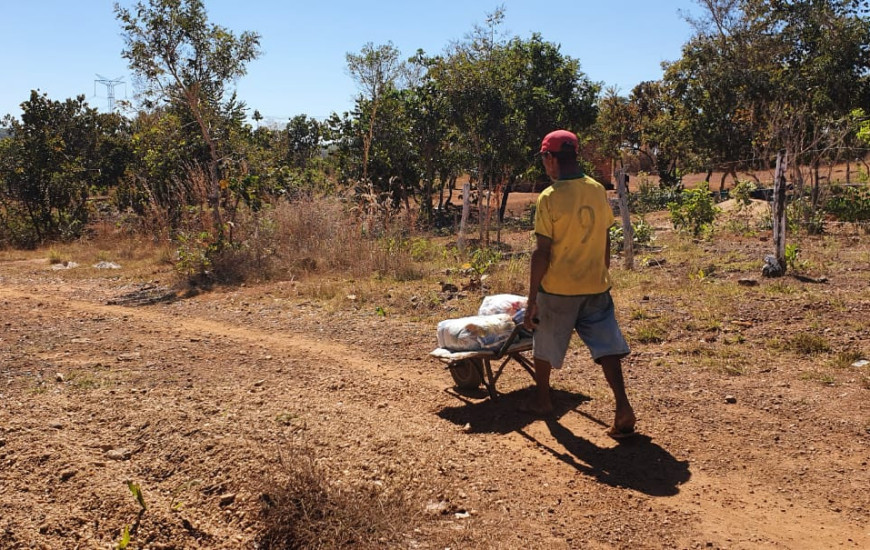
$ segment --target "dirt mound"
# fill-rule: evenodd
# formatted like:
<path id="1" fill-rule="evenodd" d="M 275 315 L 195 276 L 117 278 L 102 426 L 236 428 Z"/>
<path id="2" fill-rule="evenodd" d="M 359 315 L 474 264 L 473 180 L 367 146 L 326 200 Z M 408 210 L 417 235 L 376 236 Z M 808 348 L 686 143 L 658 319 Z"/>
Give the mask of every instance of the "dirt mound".
<path id="1" fill-rule="evenodd" d="M 753 222 L 761 222 L 765 219 L 771 217 L 771 210 L 770 203 L 761 200 L 750 199 L 749 205 L 735 199 L 729 199 L 717 204 L 726 219 L 731 219 L 738 218 Z"/>

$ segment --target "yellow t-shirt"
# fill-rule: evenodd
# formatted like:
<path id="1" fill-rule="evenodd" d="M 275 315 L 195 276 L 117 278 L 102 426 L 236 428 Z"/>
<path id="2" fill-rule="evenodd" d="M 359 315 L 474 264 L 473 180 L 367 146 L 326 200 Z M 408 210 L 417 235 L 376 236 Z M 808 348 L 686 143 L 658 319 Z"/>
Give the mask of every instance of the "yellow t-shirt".
<path id="1" fill-rule="evenodd" d="M 608 231 L 614 219 L 603 185 L 587 176 L 574 179 L 558 180 L 542 192 L 537 201 L 535 221 L 535 233 L 552 239 L 550 262 L 541 284 L 541 290 L 546 293 L 569 296 L 595 294 L 607 291 L 611 286 L 611 279 L 605 261 Z"/>

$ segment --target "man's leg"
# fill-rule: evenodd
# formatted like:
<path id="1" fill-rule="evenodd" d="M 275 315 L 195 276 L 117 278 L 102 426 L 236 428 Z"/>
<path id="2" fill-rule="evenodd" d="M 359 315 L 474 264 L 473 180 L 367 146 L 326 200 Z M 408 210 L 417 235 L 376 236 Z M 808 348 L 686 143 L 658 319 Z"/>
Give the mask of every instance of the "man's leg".
<path id="1" fill-rule="evenodd" d="M 623 376 L 620 357 L 616 356 L 607 356 L 600 358 L 600 363 L 606 379 L 614 395 L 616 407 L 615 414 L 614 423 L 608 431 L 609 434 L 617 436 L 632 433 L 636 422 L 636 418 L 627 396 Z"/>
<path id="2" fill-rule="evenodd" d="M 528 412 L 543 415 L 547 415 L 552 413 L 554 409 L 552 404 L 550 390 L 550 376 L 552 368 L 549 362 L 541 359 L 535 358 L 534 363 L 536 390 L 536 398 L 532 404 L 528 407 Z"/>

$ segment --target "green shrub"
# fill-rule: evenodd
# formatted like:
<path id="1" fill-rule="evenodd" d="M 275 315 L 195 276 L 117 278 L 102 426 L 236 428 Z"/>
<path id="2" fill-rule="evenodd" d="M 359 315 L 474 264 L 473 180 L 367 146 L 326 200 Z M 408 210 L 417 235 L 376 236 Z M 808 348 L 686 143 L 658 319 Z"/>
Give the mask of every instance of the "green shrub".
<path id="1" fill-rule="evenodd" d="M 667 336 L 667 331 L 661 323 L 656 321 L 649 322 L 643 322 L 634 329 L 633 338 L 638 342 L 644 344 L 658 344 L 664 342 Z"/>
<path id="2" fill-rule="evenodd" d="M 800 249 L 796 244 L 790 243 L 785 245 L 785 259 L 787 268 L 792 271 L 799 271 L 808 267 L 808 262 L 800 259 Z"/>
<path id="3" fill-rule="evenodd" d="M 501 261 L 503 256 L 501 252 L 495 249 L 489 248 L 477 248 L 471 252 L 469 260 L 463 267 L 467 269 L 471 269 L 479 275 L 483 275 L 492 267 L 496 265 Z"/>
<path id="4" fill-rule="evenodd" d="M 739 181 L 732 189 L 730 195 L 738 204 L 741 208 L 751 203 L 751 193 L 757 189 L 757 185 L 753 182 L 749 181 Z"/>
<path id="5" fill-rule="evenodd" d="M 789 347 L 798 353 L 804 355 L 813 355 L 830 352 L 832 348 L 830 344 L 824 337 L 809 333 L 798 333 L 789 339 Z"/>
<path id="6" fill-rule="evenodd" d="M 629 207 L 630 211 L 641 214 L 663 210 L 667 209 L 668 203 L 679 200 L 679 193 L 675 190 L 671 188 L 662 188 L 652 183 L 648 175 L 644 172 L 639 172 L 636 176 L 638 180 L 638 191 L 629 195 Z"/>
<path id="7" fill-rule="evenodd" d="M 712 225 L 720 209 L 715 206 L 714 200 L 709 190 L 709 182 L 704 182 L 695 189 L 683 190 L 680 202 L 669 202 L 667 206 L 670 213 L 672 223 L 674 228 L 681 231 L 688 230 L 694 237 L 698 237 L 703 233 L 712 229 Z"/>
<path id="8" fill-rule="evenodd" d="M 866 187 L 842 186 L 835 185 L 830 188 L 831 195 L 824 207 L 825 211 L 839 221 L 850 222 L 855 222 L 870 221 L 870 188 Z"/>
<path id="9" fill-rule="evenodd" d="M 651 244 L 654 239 L 654 232 L 653 227 L 642 218 L 632 223 L 633 235 L 633 242 L 635 246 L 646 246 Z M 611 251 L 618 252 L 624 250 L 624 233 L 621 224 L 614 224 L 610 229 L 611 247 Z"/>
<path id="10" fill-rule="evenodd" d="M 821 235 L 825 230 L 825 213 L 824 209 L 814 207 L 808 197 L 800 197 L 789 203 L 786 208 L 786 216 L 788 231 L 794 233 L 798 233 L 802 228 L 806 230 L 808 234 L 815 235 Z"/>

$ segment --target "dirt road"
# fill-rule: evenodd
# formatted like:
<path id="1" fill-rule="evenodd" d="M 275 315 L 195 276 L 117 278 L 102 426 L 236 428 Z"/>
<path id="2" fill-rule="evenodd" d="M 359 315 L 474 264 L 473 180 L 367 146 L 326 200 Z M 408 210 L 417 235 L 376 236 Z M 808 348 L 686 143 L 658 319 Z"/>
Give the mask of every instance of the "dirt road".
<path id="1" fill-rule="evenodd" d="M 531 380 L 522 370 L 509 366 L 501 382 L 502 397 L 495 401 L 454 393 L 448 372 L 428 355 L 435 341 L 432 323 L 377 315 L 362 309 L 327 310 L 295 295 L 289 283 L 218 290 L 183 300 L 137 308 L 105 304 L 134 288 L 131 282 L 101 274 L 72 278 L 51 271 L 44 262 L 17 262 L 0 268 L 0 548 L 114 548 L 125 526 L 137 525 L 128 548 L 254 548 L 260 529 L 261 495 L 281 459 L 290 464 L 304 450 L 313 454 L 335 483 L 406 487 L 420 516 L 399 539 L 383 545 L 406 548 L 870 548 L 870 448 L 868 390 L 857 383 L 828 386 L 792 377 L 786 364 L 731 377 L 706 370 L 681 370 L 654 346 L 638 346 L 625 368 L 642 435 L 620 444 L 603 435 L 613 406 L 602 376 L 581 352 L 554 376 L 558 416 L 545 422 L 515 411 Z M 140 486 L 146 507 L 142 512 L 126 482 Z"/>

